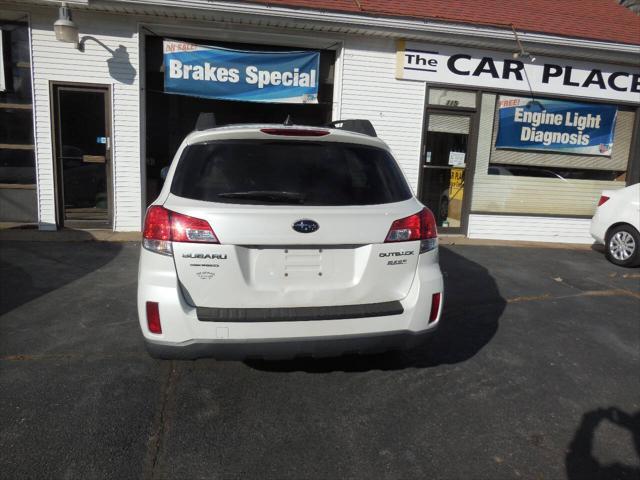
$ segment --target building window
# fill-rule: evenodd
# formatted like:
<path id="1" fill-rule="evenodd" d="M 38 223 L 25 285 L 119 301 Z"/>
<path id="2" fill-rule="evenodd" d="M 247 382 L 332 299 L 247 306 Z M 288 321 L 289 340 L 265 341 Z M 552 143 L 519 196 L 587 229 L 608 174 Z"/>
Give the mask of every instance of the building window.
<path id="1" fill-rule="evenodd" d="M 431 106 L 440 106 L 452 108 L 476 108 L 476 91 L 469 91 L 438 88 L 429 88 L 428 95 L 428 104 Z"/>
<path id="2" fill-rule="evenodd" d="M 613 119 L 611 124 L 615 126 L 612 145 L 599 145 L 605 151 L 601 153 L 596 145 L 584 147 L 570 148 L 566 151 L 549 146 L 540 145 L 538 150 L 533 149 L 525 150 L 510 148 L 501 148 L 497 145 L 501 102 L 516 100 L 526 100 L 528 104 L 537 103 L 537 107 L 520 108 L 520 112 L 528 113 L 534 120 L 527 123 L 528 118 L 521 116 L 521 123 L 512 122 L 511 126 L 517 126 L 516 132 L 529 137 L 536 134 L 552 134 L 555 127 L 557 134 L 563 133 L 567 140 L 572 133 L 577 141 L 579 129 L 575 127 L 567 128 L 565 123 L 577 123 L 581 117 L 595 124 L 596 114 L 582 114 L 579 108 L 590 105 L 594 106 L 593 112 L 598 111 L 598 104 L 550 101 L 545 99 L 532 100 L 528 98 L 499 96 L 493 128 L 493 147 L 490 162 L 494 168 L 489 168 L 488 174 L 529 176 L 543 178 L 619 181 L 624 182 L 627 166 L 635 117 L 634 110 L 609 105 L 605 106 Z M 573 109 L 556 113 L 545 110 L 546 106 L 555 104 L 576 105 Z M 522 141 L 522 147 L 531 142 Z M 560 125 L 554 125 L 556 119 Z M 574 150 L 586 150 L 579 153 Z M 590 129 L 583 129 L 585 133 Z"/>
<path id="3" fill-rule="evenodd" d="M 624 188 L 626 179 L 635 119 L 635 110 L 624 106 L 615 106 L 616 114 L 611 145 L 602 147 L 606 154 L 591 154 L 545 150 L 526 150 L 514 148 L 496 148 L 496 140 L 498 136 L 500 100 L 505 101 L 505 96 L 485 92 L 482 96 L 482 112 L 480 117 L 478 150 L 472 207 L 473 212 L 486 213 L 546 215 L 592 217 L 602 190 Z M 544 125 L 535 128 L 544 131 Z"/>
<path id="4" fill-rule="evenodd" d="M 22 186 L 33 186 L 35 182 L 35 161 L 32 110 L 31 71 L 29 48 L 28 27 L 26 23 L 0 20 L 0 32 L 2 39 L 0 47 L 2 54 L 2 81 L 0 81 L 0 188 L 16 188 Z"/>

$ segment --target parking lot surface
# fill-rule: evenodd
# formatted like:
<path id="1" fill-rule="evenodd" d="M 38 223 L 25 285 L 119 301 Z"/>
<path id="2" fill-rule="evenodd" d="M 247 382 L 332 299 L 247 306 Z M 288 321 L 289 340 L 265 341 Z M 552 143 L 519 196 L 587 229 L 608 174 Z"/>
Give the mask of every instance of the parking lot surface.
<path id="1" fill-rule="evenodd" d="M 552 479 L 638 479 L 640 468 L 640 270 L 616 268 L 595 251 L 494 246 L 442 246 L 441 263 L 447 286 L 442 328 L 429 346 L 408 353 L 315 360 L 220 362 L 206 359 L 191 362 L 151 360 L 144 351 L 135 308 L 138 244 L 93 242 L 2 242 L 0 250 L 0 478 L 281 478 Z"/>

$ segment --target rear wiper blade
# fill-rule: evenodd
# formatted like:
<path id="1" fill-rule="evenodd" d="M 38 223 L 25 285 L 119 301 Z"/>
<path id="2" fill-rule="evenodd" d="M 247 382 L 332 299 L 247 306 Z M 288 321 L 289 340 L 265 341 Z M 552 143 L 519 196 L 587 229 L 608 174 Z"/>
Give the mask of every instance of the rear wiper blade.
<path id="1" fill-rule="evenodd" d="M 285 200 L 289 201 L 293 201 L 301 203 L 305 197 L 303 194 L 296 192 L 269 190 L 258 190 L 254 191 L 227 192 L 217 194 L 218 197 L 225 198 L 234 198 L 249 199 L 273 201 L 281 201 Z"/>

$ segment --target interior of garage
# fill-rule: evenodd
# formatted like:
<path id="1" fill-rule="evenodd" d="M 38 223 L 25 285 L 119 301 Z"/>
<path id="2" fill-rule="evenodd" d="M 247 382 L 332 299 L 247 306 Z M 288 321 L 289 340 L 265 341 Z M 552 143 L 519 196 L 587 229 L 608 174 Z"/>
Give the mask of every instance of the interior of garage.
<path id="1" fill-rule="evenodd" d="M 146 200 L 148 205 L 156 198 L 162 185 L 160 174 L 163 167 L 168 166 L 184 137 L 193 130 L 200 113 L 214 113 L 217 125 L 245 123 L 283 123 L 289 115 L 293 124 L 322 125 L 332 121 L 333 93 L 336 52 L 332 50 L 320 50 L 320 65 L 317 104 L 286 104 L 227 101 L 164 93 L 163 38 L 159 36 L 146 36 L 145 41 L 145 55 L 146 153 Z M 292 46 L 275 46 L 175 38 L 186 42 L 232 49 L 255 51 L 294 51 L 309 50 Z"/>

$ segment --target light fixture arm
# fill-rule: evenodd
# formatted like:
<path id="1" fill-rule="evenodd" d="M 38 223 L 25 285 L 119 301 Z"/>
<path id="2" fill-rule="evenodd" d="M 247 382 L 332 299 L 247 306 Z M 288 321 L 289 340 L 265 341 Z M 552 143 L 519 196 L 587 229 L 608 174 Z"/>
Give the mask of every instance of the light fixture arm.
<path id="1" fill-rule="evenodd" d="M 515 24 L 511 24 L 512 29 L 515 39 L 516 42 L 519 49 L 519 53 L 522 54 L 526 53 L 520 40 L 514 25 Z"/>
<path id="2" fill-rule="evenodd" d="M 513 53 L 512 55 L 514 59 L 523 58 L 528 58 L 531 62 L 535 62 L 536 58 L 529 53 L 530 52 L 525 51 L 523 46 L 520 40 L 516 30 L 514 24 L 511 24 L 512 29 L 519 51 Z M 542 111 L 544 108 L 540 102 L 536 100 L 532 86 L 526 69 L 522 63 L 522 68 L 524 75 L 531 97 L 531 101 L 527 105 L 528 109 L 532 106 L 538 106 Z"/>
<path id="3" fill-rule="evenodd" d="M 521 58 L 528 58 L 531 62 L 535 62 L 536 58 L 529 52 L 524 49 L 514 25 L 515 24 L 511 24 L 511 26 L 519 51 L 514 52 L 512 55 L 514 59 Z"/>
<path id="4" fill-rule="evenodd" d="M 526 51 L 523 46 L 515 26 L 512 22 L 511 27 L 512 32 L 513 30 L 513 35 L 516 39 L 516 43 L 518 44 L 518 51 L 512 54 L 513 58 L 527 58 L 533 62 L 535 62 L 537 58 L 530 54 L 532 53 Z"/>
<path id="5" fill-rule="evenodd" d="M 84 35 L 80 41 L 77 46 L 77 48 L 80 52 L 84 52 L 85 48 L 85 44 L 88 40 L 92 40 L 93 41 L 102 47 L 106 50 L 113 56 L 116 52 L 101 41 L 96 38 L 92 36 L 86 35 Z"/>

